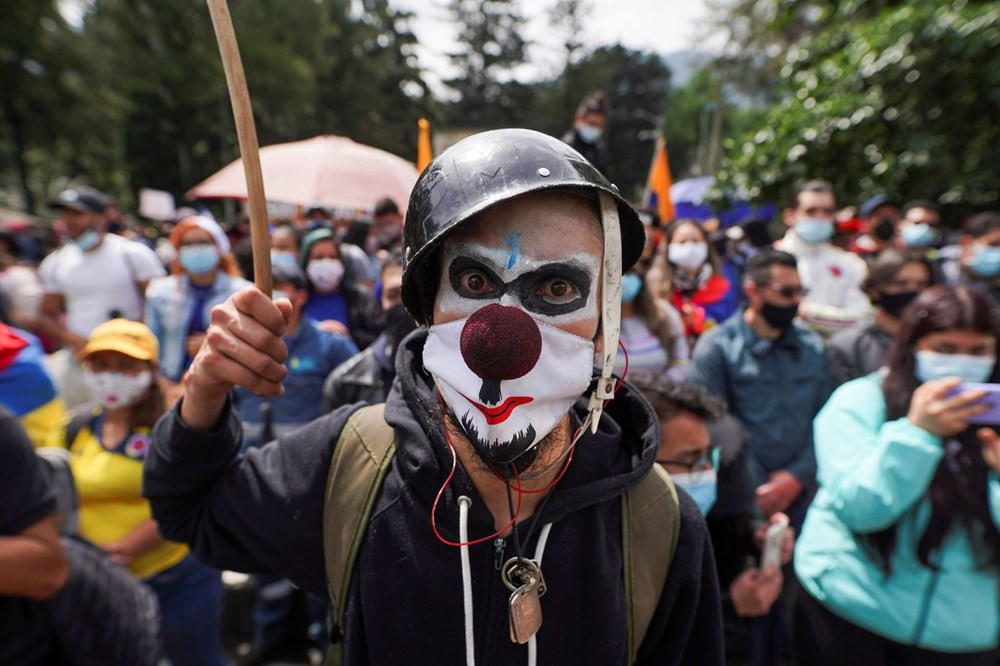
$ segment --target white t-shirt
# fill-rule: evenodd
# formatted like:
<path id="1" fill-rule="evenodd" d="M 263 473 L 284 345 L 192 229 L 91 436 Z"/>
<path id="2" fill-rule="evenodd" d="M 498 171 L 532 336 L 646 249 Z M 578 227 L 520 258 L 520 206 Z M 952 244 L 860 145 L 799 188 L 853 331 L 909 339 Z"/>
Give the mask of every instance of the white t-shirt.
<path id="1" fill-rule="evenodd" d="M 46 257 L 39 267 L 39 275 L 46 292 L 61 294 L 65 302 L 67 331 L 87 338 L 96 326 L 111 318 L 113 313 L 125 318 L 142 321 L 144 300 L 137 284 L 165 274 L 165 269 L 156 254 L 143 244 L 112 234 L 106 234 L 99 248 L 85 253 L 74 245 L 68 244 Z"/>

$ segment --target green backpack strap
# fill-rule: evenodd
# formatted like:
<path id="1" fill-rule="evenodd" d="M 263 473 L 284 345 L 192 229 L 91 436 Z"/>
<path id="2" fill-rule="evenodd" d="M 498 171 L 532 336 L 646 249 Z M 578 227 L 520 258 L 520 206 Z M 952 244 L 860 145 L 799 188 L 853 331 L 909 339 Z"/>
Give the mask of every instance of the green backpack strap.
<path id="1" fill-rule="evenodd" d="M 323 515 L 323 537 L 328 589 L 336 619 L 343 627 L 347 593 L 350 586 L 355 560 L 365 535 L 369 518 L 395 450 L 395 431 L 384 421 L 384 403 L 360 408 L 351 415 L 342 430 L 333 455 L 328 476 Z"/>
<path id="2" fill-rule="evenodd" d="M 680 526 L 679 504 L 676 490 L 669 474 L 658 464 L 654 464 L 650 472 L 622 497 L 622 537 L 625 594 L 628 603 L 627 636 L 629 664 L 633 664 L 660 600 L 672 559 L 677 546 Z"/>

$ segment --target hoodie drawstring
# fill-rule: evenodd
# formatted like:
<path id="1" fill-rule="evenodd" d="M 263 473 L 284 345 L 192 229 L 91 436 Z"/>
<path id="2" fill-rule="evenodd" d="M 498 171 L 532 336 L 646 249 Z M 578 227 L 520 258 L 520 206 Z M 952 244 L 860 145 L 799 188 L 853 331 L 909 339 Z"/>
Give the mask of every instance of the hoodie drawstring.
<path id="1" fill-rule="evenodd" d="M 548 536 L 553 523 L 547 523 L 541 529 L 535 552 L 534 561 L 540 569 L 542 563 L 542 559 Z M 536 666 L 537 658 L 537 649 L 536 634 L 529 639 L 528 646 L 528 666 Z"/>
<path id="2" fill-rule="evenodd" d="M 475 666 L 473 602 L 468 537 L 468 512 L 472 502 L 470 498 L 463 495 L 458 498 L 459 507 L 460 550 L 463 587 L 463 602 L 465 625 L 466 666 Z M 541 528 L 535 551 L 534 561 L 540 568 L 552 523 L 547 523 Z M 536 666 L 537 660 L 537 649 L 536 636 L 532 636 L 528 643 L 528 666 Z"/>
<path id="3" fill-rule="evenodd" d="M 471 502 L 470 498 L 464 495 L 459 497 L 460 540 L 461 544 L 460 550 L 463 586 L 463 599 L 465 623 L 465 638 L 467 666 L 474 666 L 475 662 L 474 653 L 474 630 L 471 573 L 468 538 L 468 513 Z"/>

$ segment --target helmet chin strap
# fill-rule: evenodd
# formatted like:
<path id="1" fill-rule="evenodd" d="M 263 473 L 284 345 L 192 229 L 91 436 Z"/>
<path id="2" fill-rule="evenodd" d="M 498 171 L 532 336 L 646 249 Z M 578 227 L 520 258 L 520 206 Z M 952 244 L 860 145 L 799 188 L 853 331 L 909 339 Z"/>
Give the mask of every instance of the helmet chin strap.
<path id="1" fill-rule="evenodd" d="M 601 210 L 604 244 L 603 276 L 601 314 L 603 346 L 601 368 L 601 373 L 595 389 L 590 397 L 588 407 L 591 433 L 596 432 L 606 401 L 613 399 L 616 382 L 612 376 L 613 367 L 617 356 L 621 319 L 621 294 L 622 260 L 621 232 L 617 204 L 614 198 L 605 192 L 598 192 Z"/>

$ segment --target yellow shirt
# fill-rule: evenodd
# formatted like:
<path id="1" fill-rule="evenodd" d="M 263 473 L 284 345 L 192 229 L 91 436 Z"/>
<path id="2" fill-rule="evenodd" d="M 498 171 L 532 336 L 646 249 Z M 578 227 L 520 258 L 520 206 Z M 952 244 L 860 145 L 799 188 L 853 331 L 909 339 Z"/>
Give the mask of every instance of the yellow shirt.
<path id="1" fill-rule="evenodd" d="M 70 462 L 79 498 L 79 523 L 81 535 L 96 544 L 112 543 L 120 540 L 151 518 L 150 504 L 141 495 L 142 462 L 149 445 L 149 429 L 139 428 L 118 446 L 111 449 L 105 447 L 91 428 L 99 430 L 100 417 L 96 417 L 88 426 L 81 429 L 70 446 Z M 165 540 L 161 545 L 135 558 L 129 566 L 134 575 L 140 578 L 147 578 L 178 564 L 189 552 L 186 545 Z M 62 430 L 58 436 L 64 441 L 66 431 Z"/>

